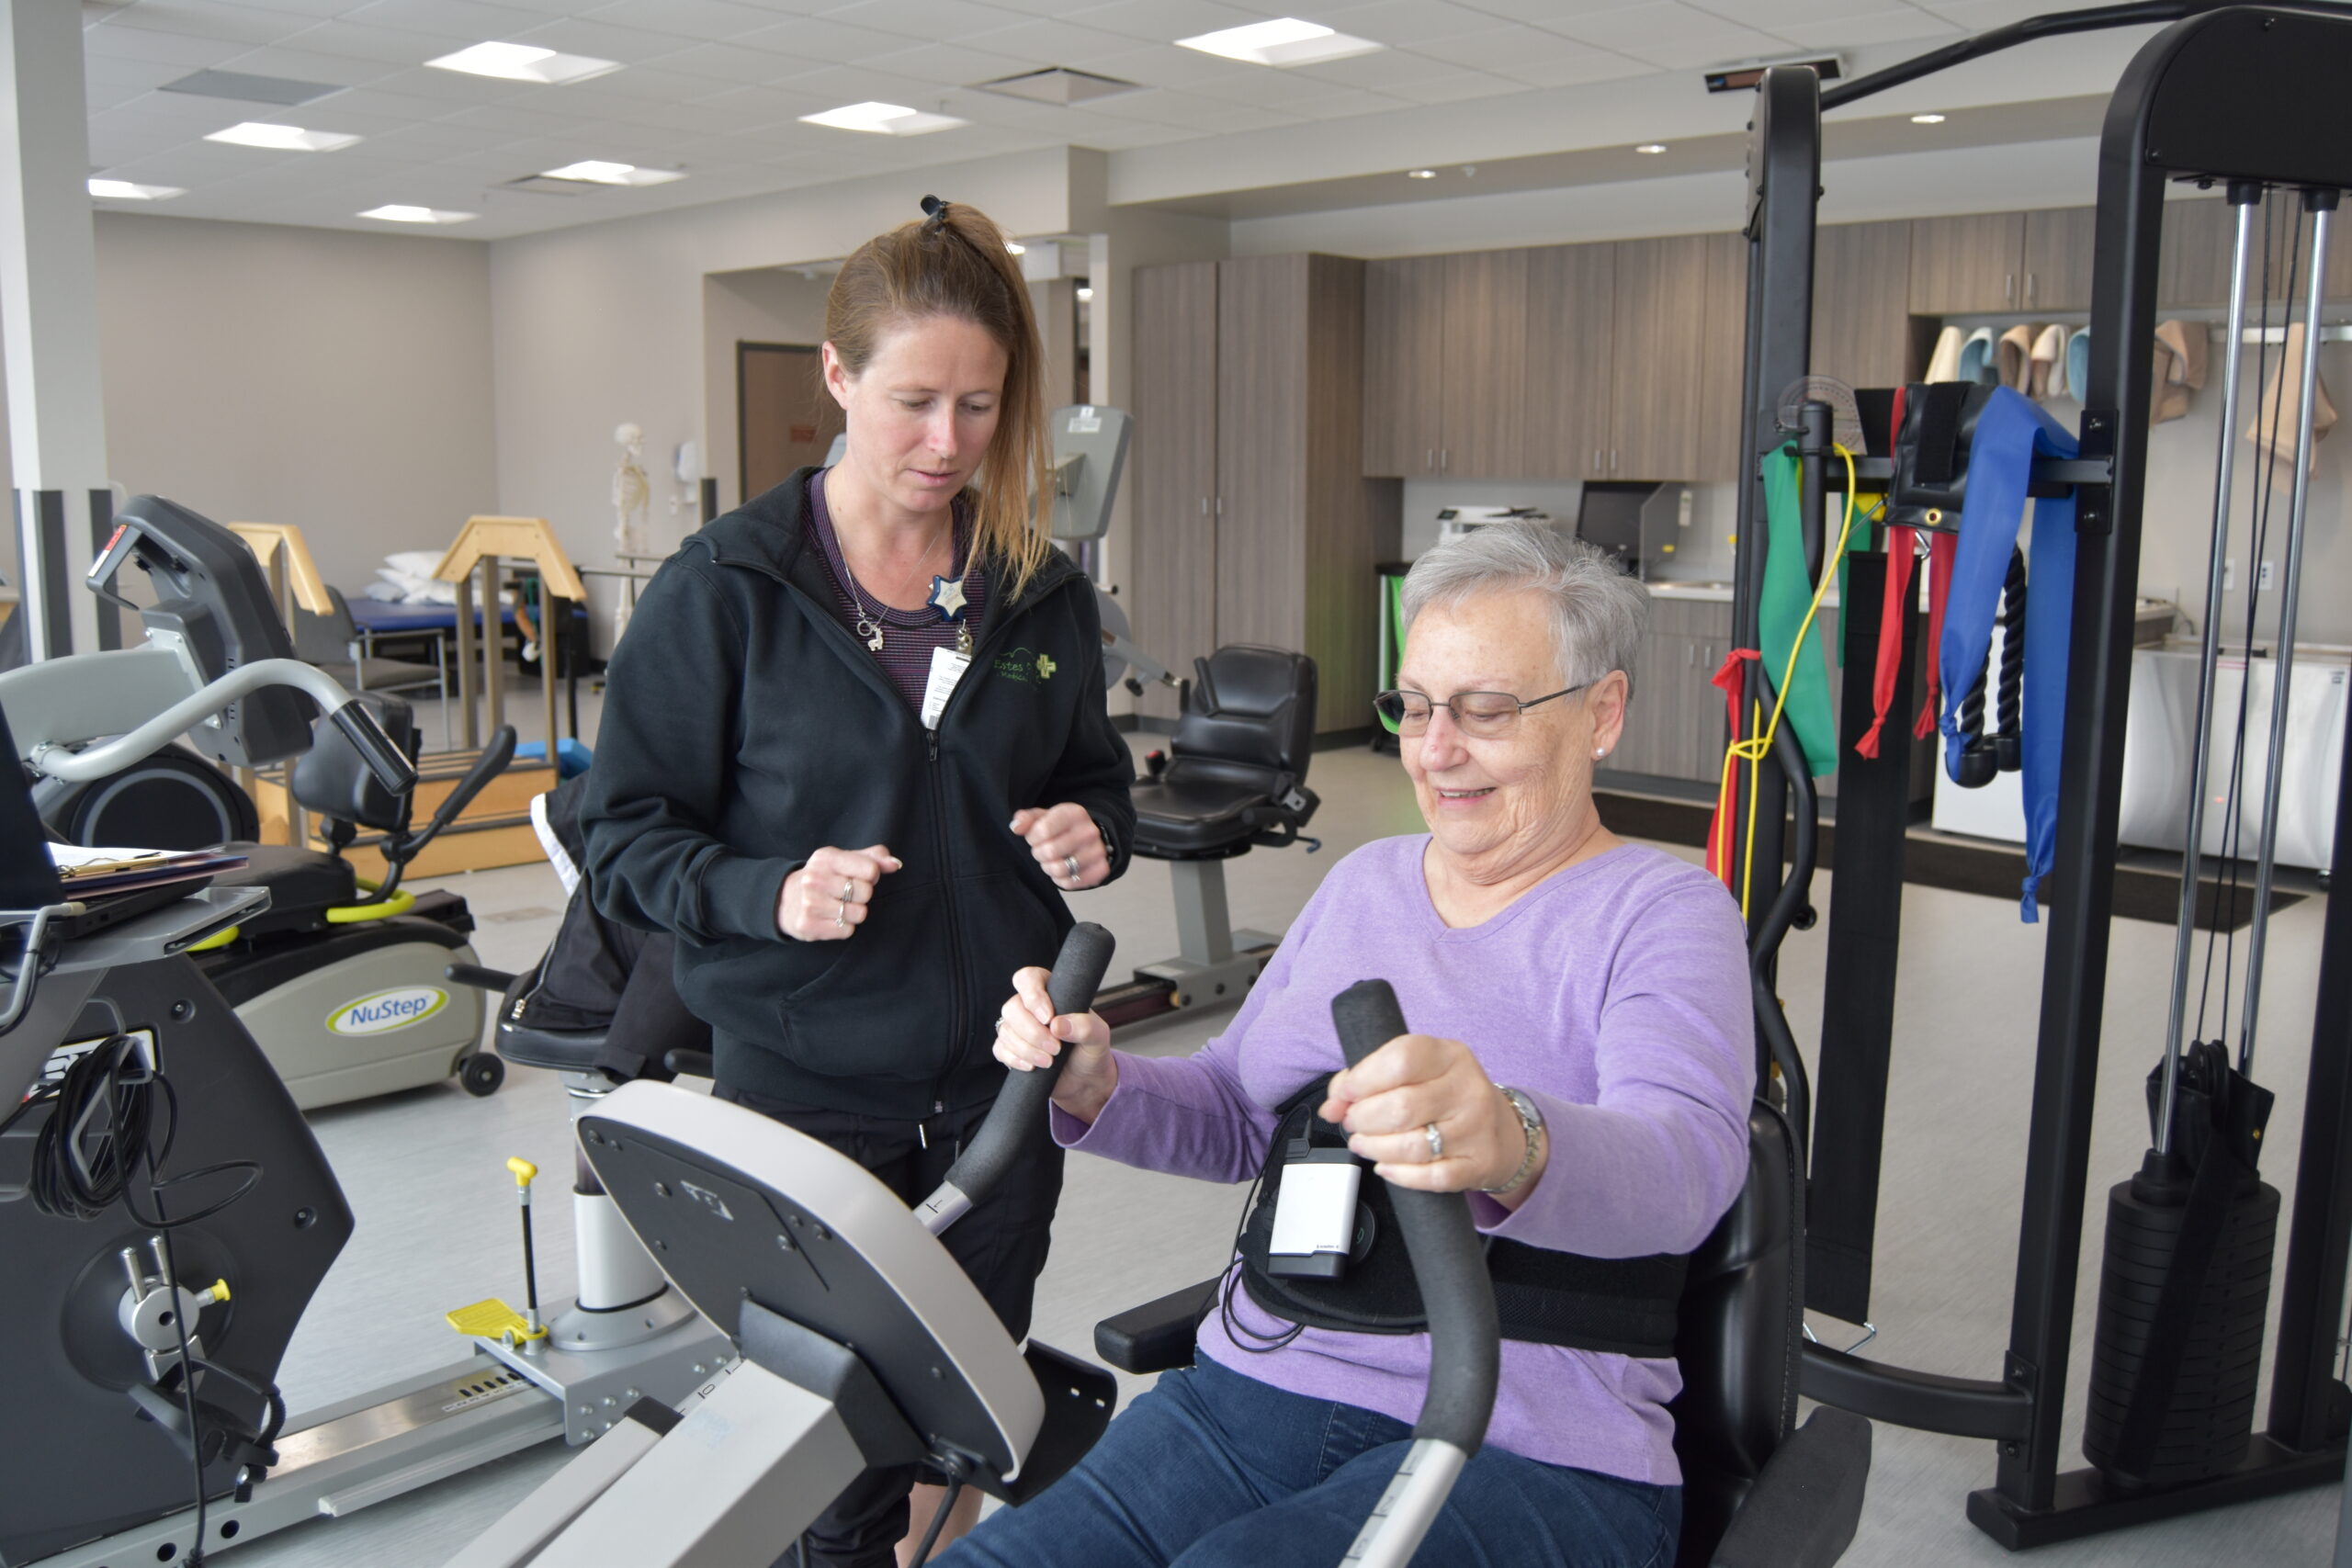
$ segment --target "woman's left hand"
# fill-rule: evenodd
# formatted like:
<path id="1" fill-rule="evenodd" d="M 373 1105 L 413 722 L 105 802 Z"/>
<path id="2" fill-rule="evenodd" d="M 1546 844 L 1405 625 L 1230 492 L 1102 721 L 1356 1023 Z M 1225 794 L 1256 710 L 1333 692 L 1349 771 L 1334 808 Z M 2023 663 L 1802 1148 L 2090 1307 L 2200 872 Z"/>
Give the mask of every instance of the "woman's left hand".
<path id="1" fill-rule="evenodd" d="M 1028 807 L 1017 812 L 1009 827 L 1028 843 L 1035 859 L 1057 886 L 1069 891 L 1096 886 L 1108 879 L 1109 854 L 1094 820 L 1083 807 L 1069 802 L 1047 807 Z"/>
<path id="2" fill-rule="evenodd" d="M 1351 1151 L 1376 1162 L 1376 1174 L 1400 1186 L 1450 1192 L 1501 1185 L 1516 1174 L 1527 1152 L 1525 1133 L 1516 1111 L 1487 1077 L 1469 1047 L 1460 1041 L 1410 1033 L 1392 1039 L 1355 1066 L 1334 1075 L 1319 1115 L 1348 1129 Z M 1510 1207 L 1532 1188 L 1542 1170 L 1540 1166 L 1502 1202 Z"/>

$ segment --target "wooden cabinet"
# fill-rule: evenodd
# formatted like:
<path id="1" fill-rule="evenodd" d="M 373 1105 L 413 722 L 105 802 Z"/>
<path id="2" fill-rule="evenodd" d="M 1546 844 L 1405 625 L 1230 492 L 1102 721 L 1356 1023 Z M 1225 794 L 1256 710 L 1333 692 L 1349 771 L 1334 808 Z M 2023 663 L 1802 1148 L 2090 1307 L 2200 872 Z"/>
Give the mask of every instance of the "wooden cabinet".
<path id="1" fill-rule="evenodd" d="M 1364 389 L 1362 445 L 1364 471 L 1367 475 L 1419 476 L 1436 472 L 1443 436 L 1442 381 L 1446 257 L 1411 257 L 1365 263 Z"/>
<path id="2" fill-rule="evenodd" d="M 1528 352 L 1529 265 L 1525 250 L 1454 254 L 1444 258 L 1439 473 L 1465 477 L 1519 478 L 1525 474 L 1526 409 L 1520 392 L 1525 380 Z"/>
<path id="3" fill-rule="evenodd" d="M 2025 215 L 2022 247 L 2020 303 L 2027 310 L 2088 310 L 2092 287 L 2096 211 L 2095 207 L 2032 210 Z"/>
<path id="4" fill-rule="evenodd" d="M 2026 215 L 2019 212 L 1917 220 L 1913 221 L 1909 264 L 1908 308 L 1911 313 L 1933 316 L 1997 311 L 2021 306 L 2020 277 Z"/>
<path id="5" fill-rule="evenodd" d="M 1520 397 L 1527 359 L 1528 268 L 1526 252 L 1502 251 L 1366 263 L 1365 363 L 1368 383 L 1364 399 L 1363 450 L 1367 475 L 1525 478 L 1525 412 Z"/>
<path id="6" fill-rule="evenodd" d="M 1227 643 L 1254 642 L 1303 650 L 1317 662 L 1319 731 L 1361 729 L 1369 725 L 1376 637 L 1374 562 L 1397 551 L 1397 487 L 1363 477 L 1366 265 L 1351 258 L 1295 254 L 1136 269 L 1137 439 L 1131 455 L 1136 568 L 1129 613 L 1140 645 L 1177 669 Z M 1161 420 L 1176 428 L 1144 440 L 1145 427 Z M 1165 702 L 1145 711 L 1172 717 Z"/>
<path id="7" fill-rule="evenodd" d="M 1881 388 L 1900 385 L 1915 372 L 1908 299 L 1913 224 L 1907 221 L 1825 226 L 1816 231 L 1815 294 L 1810 359 L 1813 371 L 1855 387 Z"/>
<path id="8" fill-rule="evenodd" d="M 1525 252 L 1527 299 L 1523 386 L 1524 452 L 1527 478 L 1579 479 L 1605 476 L 1606 437 L 1611 417 L 1615 247 L 1605 243 L 1544 247 Z"/>
<path id="9" fill-rule="evenodd" d="M 1736 481 L 1743 467 L 1739 449 L 1745 371 L 1747 242 L 1740 232 L 1706 235 L 1701 351 L 1691 396 L 1696 404 L 1697 461 L 1687 478 L 1702 482 Z"/>
<path id="10" fill-rule="evenodd" d="M 1136 644 L 1182 671 L 1193 657 L 1216 647 L 1216 510 L 1218 500 L 1218 265 L 1215 261 L 1140 268 L 1135 275 L 1134 353 L 1148 372 L 1134 378 L 1130 492 L 1133 521 L 1133 568 L 1124 600 Z M 1138 711 L 1167 720 L 1177 716 L 1176 694 L 1158 685 L 1148 687 Z"/>
<path id="11" fill-rule="evenodd" d="M 1696 395 L 1705 356 L 1705 310 L 1709 236 L 1684 236 L 1617 243 L 1614 267 L 1611 423 L 1606 447 L 1606 478 L 1667 479 L 1697 477 L 1701 441 Z"/>

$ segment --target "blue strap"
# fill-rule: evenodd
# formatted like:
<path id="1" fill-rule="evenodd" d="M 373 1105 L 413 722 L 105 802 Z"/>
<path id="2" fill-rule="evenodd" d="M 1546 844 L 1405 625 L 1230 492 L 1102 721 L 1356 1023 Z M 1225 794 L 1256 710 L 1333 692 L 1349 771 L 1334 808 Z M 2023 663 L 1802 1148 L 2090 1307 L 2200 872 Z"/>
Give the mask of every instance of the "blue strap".
<path id="1" fill-rule="evenodd" d="M 1968 478 L 1939 656 L 1943 682 L 1941 718 L 1947 773 L 1956 780 L 1967 739 L 1959 723 L 1960 709 L 1984 667 L 2003 581 L 2019 532 L 2031 461 L 2037 454 L 2073 458 L 2079 453 L 2076 439 L 2042 409 L 2012 389 L 1995 389 L 1976 424 L 1968 455 Z M 2029 592 L 2022 704 L 2022 764 L 2029 866 L 2022 888 L 2021 919 L 2038 921 L 2038 888 L 2053 862 L 2075 558 L 2075 501 L 2070 497 L 2036 501 L 2028 564 Z"/>

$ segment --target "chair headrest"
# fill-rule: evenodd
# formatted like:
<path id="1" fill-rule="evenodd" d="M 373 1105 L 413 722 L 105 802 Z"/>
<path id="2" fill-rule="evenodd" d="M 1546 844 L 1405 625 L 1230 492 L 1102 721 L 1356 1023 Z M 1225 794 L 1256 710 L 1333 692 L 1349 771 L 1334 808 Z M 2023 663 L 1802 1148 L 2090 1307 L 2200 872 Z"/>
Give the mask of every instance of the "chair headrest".
<path id="1" fill-rule="evenodd" d="M 1316 716 L 1317 671 L 1313 660 L 1302 653 L 1262 646 L 1231 645 L 1195 663 L 1195 680 L 1170 743 L 1171 758 L 1220 761 L 1287 773 L 1303 781 L 1311 760 Z"/>

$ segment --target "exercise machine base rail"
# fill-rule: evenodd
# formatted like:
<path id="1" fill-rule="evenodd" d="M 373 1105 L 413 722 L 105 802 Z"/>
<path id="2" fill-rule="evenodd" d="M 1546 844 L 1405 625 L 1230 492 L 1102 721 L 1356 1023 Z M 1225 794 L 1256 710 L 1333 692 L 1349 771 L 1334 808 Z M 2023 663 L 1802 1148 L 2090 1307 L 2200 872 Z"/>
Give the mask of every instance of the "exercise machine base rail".
<path id="1" fill-rule="evenodd" d="M 2345 1474 L 2346 1450 L 2341 1445 L 2311 1451 L 2293 1450 L 2264 1434 L 2256 1433 L 2245 1458 L 2233 1469 L 2193 1483 L 2134 1491 L 2120 1489 L 2096 1470 L 2065 1471 L 2056 1476 L 2052 1505 L 2046 1510 L 2020 1509 L 1994 1487 L 1971 1492 L 1966 1508 L 1968 1519 L 2007 1550 L 2017 1551 L 2076 1540 L 2112 1530 L 2155 1522 L 2223 1506 L 2257 1500 L 2311 1487 L 2337 1484 Z"/>

